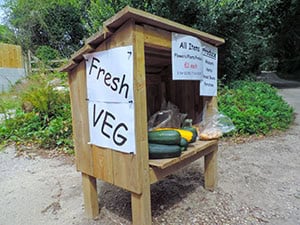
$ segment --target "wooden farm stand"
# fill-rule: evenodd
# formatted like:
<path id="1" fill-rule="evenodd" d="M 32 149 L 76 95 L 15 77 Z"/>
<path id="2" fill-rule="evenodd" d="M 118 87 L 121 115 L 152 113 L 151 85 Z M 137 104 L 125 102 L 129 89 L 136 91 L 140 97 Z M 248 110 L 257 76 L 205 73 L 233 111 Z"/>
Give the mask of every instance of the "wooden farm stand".
<path id="1" fill-rule="evenodd" d="M 135 225 L 151 225 L 151 202 L 150 185 L 173 173 L 177 170 L 204 156 L 205 166 L 205 189 L 214 190 L 217 180 L 217 154 L 218 144 L 217 140 L 207 141 L 198 141 L 194 143 L 178 158 L 155 160 L 149 160 L 148 151 L 147 123 L 149 116 L 159 110 L 163 97 L 178 106 L 182 112 L 187 113 L 189 118 L 195 119 L 203 109 L 204 102 L 208 103 L 208 115 L 217 104 L 215 97 L 207 97 L 199 96 L 199 81 L 173 81 L 171 74 L 171 33 L 174 32 L 194 36 L 215 46 L 225 43 L 223 39 L 145 12 L 130 7 L 126 7 L 104 23 L 102 30 L 87 40 L 85 46 L 71 57 L 69 63 L 61 70 L 68 72 L 71 98 L 76 161 L 77 170 L 82 173 L 83 188 L 85 211 L 89 217 L 96 218 L 99 213 L 98 198 L 96 184 L 96 179 L 100 179 L 131 192 L 132 220 Z M 135 108 L 135 122 L 136 154 L 128 154 L 88 144 L 89 136 L 87 100 L 86 69 L 83 54 L 101 51 L 132 44 L 134 50 L 133 59 L 134 76 L 133 80 Z"/>

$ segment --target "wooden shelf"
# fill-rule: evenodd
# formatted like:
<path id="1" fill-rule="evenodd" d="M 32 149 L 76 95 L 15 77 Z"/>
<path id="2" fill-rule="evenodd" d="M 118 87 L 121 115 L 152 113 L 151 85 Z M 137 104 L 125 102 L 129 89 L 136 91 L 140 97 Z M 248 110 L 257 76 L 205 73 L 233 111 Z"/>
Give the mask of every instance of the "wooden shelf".
<path id="1" fill-rule="evenodd" d="M 189 144 L 189 146 L 187 150 L 183 152 L 182 153 L 180 157 L 164 159 L 150 159 L 149 161 L 149 165 L 153 167 L 157 167 L 161 169 L 164 169 L 168 167 L 178 163 L 190 157 L 199 153 L 200 152 L 205 150 L 209 147 L 218 143 L 217 140 L 213 140 L 209 141 L 196 141 L 195 143 Z"/>

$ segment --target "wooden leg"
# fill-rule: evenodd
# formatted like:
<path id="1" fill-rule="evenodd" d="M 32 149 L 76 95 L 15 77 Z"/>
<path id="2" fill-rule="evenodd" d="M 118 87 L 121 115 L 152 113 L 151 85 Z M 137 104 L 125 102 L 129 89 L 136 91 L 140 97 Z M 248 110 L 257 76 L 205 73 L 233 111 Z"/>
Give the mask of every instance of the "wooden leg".
<path id="1" fill-rule="evenodd" d="M 84 201 L 85 211 L 86 215 L 90 218 L 96 219 L 98 217 L 99 213 L 98 197 L 97 192 L 97 187 L 96 178 L 88 175 L 84 173 L 82 173 L 82 179 L 83 189 Z"/>
<path id="2" fill-rule="evenodd" d="M 151 201 L 150 184 L 148 184 L 143 190 L 142 194 L 139 194 L 131 193 L 132 214 L 132 221 L 133 225 L 151 225 L 152 221 L 151 214 Z"/>
<path id="3" fill-rule="evenodd" d="M 215 188 L 217 184 L 217 155 L 218 147 L 219 146 L 215 145 L 215 149 L 210 153 L 206 155 L 205 156 L 204 160 L 205 160 L 204 164 L 205 168 L 204 174 L 205 184 L 205 189 L 212 191 L 214 191 Z"/>

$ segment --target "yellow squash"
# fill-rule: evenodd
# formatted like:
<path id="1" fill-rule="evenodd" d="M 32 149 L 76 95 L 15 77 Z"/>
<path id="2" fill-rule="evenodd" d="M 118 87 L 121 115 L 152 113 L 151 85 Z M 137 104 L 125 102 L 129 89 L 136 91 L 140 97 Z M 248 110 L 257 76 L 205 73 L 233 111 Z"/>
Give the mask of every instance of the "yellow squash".
<path id="1" fill-rule="evenodd" d="M 193 132 L 188 130 L 181 129 L 175 128 L 158 128 L 154 130 L 157 130 L 155 131 L 164 130 L 175 130 L 179 132 L 181 136 L 182 137 L 186 139 L 188 141 L 186 142 L 191 142 L 193 137 Z"/>

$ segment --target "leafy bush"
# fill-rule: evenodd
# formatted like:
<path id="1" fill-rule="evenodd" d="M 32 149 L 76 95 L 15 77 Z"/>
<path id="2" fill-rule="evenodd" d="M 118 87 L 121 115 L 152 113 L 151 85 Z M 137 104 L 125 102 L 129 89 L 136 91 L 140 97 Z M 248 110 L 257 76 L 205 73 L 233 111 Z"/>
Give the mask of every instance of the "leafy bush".
<path id="1" fill-rule="evenodd" d="M 73 146 L 72 140 L 71 111 L 68 90 L 62 91 L 57 90 L 54 83 L 57 83 L 56 77 L 63 77 L 65 76 L 59 73 L 33 75 L 25 82 L 23 82 L 22 91 L 19 95 L 19 99 L 20 105 L 16 107 L 16 111 L 15 115 L 2 121 L 0 128 L 0 143 L 4 144 L 7 142 L 11 141 L 22 144 L 31 143 L 37 144 L 43 148 L 58 148 L 68 152 L 72 152 Z M 3 106 L 10 105 L 8 99 Z M 59 81 L 64 85 L 65 80 L 59 80 Z"/>
<path id="2" fill-rule="evenodd" d="M 44 62 L 48 62 L 50 60 L 54 60 L 60 58 L 60 56 L 59 51 L 48 46 L 42 45 L 44 46 L 39 46 L 35 52 L 35 56 Z"/>
<path id="3" fill-rule="evenodd" d="M 288 128 L 293 120 L 293 108 L 290 106 L 277 94 L 276 89 L 267 84 L 262 82 L 244 81 L 235 81 L 229 86 L 224 87 L 220 91 L 218 99 L 219 106 L 219 110 L 230 117 L 236 127 L 235 134 L 266 134 L 275 129 L 283 130 Z"/>

